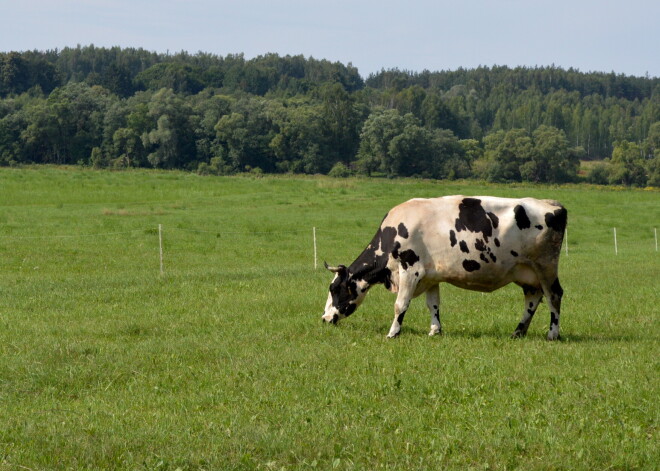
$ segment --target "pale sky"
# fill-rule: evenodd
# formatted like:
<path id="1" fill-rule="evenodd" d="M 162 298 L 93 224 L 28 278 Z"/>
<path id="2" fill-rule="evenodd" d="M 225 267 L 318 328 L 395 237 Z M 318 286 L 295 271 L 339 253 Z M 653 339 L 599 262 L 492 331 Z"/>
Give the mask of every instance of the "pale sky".
<path id="1" fill-rule="evenodd" d="M 654 0 L 490 0 L 323 0 L 236 0 L 0 0 L 0 52 L 57 49 L 82 45 L 134 47 L 160 52 L 201 51 L 221 55 L 244 53 L 247 59 L 270 52 L 352 63 L 363 77 L 383 69 L 395 68 L 414 71 L 454 70 L 459 67 L 470 68 L 485 65 L 574 67 L 584 72 L 595 71 L 623 73 L 628 75 L 660 77 L 660 0 Z"/>

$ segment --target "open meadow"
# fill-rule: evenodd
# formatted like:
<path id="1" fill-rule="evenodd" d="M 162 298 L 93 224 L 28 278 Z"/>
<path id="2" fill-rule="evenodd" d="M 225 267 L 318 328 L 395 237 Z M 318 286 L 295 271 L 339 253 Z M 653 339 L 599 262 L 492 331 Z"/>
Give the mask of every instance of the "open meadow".
<path id="1" fill-rule="evenodd" d="M 294 470 L 309 469 L 370 470 L 513 469 L 536 470 L 658 469 L 660 461 L 660 259 L 653 228 L 660 230 L 660 191 L 571 186 L 489 185 L 470 182 L 302 177 L 204 177 L 182 172 L 131 171 L 115 172 L 75 168 L 36 167 L 21 169 L 0 168 L 0 470 L 116 469 L 137 470 Z M 356 313 L 335 327 L 320 322 L 331 277 L 322 262 L 350 264 L 370 240 L 387 210 L 410 198 L 448 194 L 551 197 L 568 208 L 568 254 L 563 250 L 559 273 L 565 293 L 562 309 L 562 341 L 546 342 L 549 312 L 542 303 L 525 339 L 510 340 L 523 309 L 522 290 L 514 285 L 487 295 L 441 285 L 443 336 L 428 337 L 429 318 L 423 297 L 413 301 L 399 339 L 385 339 L 393 314 L 394 295 L 376 286 Z M 159 223 L 162 227 L 163 274 L 159 262 Z M 318 267 L 314 267 L 313 227 L 316 231 Z M 613 228 L 617 229 L 618 255 L 614 249 Z"/>

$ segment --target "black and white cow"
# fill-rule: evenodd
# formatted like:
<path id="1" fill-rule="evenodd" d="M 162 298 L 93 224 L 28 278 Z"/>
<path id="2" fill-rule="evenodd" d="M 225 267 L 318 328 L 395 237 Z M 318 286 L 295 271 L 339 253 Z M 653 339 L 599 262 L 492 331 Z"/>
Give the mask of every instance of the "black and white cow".
<path id="1" fill-rule="evenodd" d="M 331 284 L 323 318 L 327 322 L 335 323 L 353 313 L 362 302 L 371 286 L 382 284 L 397 295 L 394 310 L 394 320 L 388 334 L 390 338 L 398 335 L 411 299 L 424 293 L 431 316 L 430 336 L 441 333 L 439 283 L 446 282 L 462 288 L 490 293 L 512 282 L 522 287 L 525 300 L 524 313 L 512 337 L 521 337 L 525 335 L 535 312 L 544 294 L 551 313 L 548 340 L 559 339 L 560 308 L 563 291 L 558 278 L 558 262 L 567 220 L 567 210 L 556 201 L 529 198 L 517 199 L 490 197 L 445 196 L 440 198 L 410 200 L 391 209 L 385 217 L 372 241 L 350 266 L 325 267 L 336 274 Z"/>

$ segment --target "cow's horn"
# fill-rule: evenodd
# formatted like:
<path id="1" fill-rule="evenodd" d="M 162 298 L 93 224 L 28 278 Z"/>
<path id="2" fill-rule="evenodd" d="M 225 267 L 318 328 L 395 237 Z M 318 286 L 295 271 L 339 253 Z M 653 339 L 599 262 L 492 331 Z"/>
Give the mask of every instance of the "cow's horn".
<path id="1" fill-rule="evenodd" d="M 334 273 L 338 273 L 343 271 L 347 269 L 346 268 L 344 265 L 340 265 L 336 267 L 329 266 L 327 263 L 327 262 L 324 261 L 324 265 L 326 269 Z"/>

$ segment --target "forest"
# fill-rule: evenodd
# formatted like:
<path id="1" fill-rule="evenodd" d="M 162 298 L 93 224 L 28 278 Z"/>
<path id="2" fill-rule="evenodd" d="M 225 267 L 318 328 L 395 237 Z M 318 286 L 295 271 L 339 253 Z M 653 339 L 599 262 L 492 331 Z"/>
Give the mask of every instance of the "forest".
<path id="1" fill-rule="evenodd" d="M 192 170 L 201 174 L 266 173 L 330 174 L 337 177 L 359 174 L 389 177 L 407 176 L 440 179 L 474 178 L 494 182 L 581 182 L 635 186 L 660 186 L 660 78 L 574 70 L 551 66 L 526 67 L 486 66 L 470 69 L 431 71 L 382 70 L 363 79 L 355 66 L 311 57 L 268 54 L 247 60 L 242 54 L 220 56 L 201 52 L 157 53 L 135 48 L 101 48 L 91 45 L 59 50 L 0 53 L 0 166 L 46 163 L 116 168 L 143 167 Z"/>

